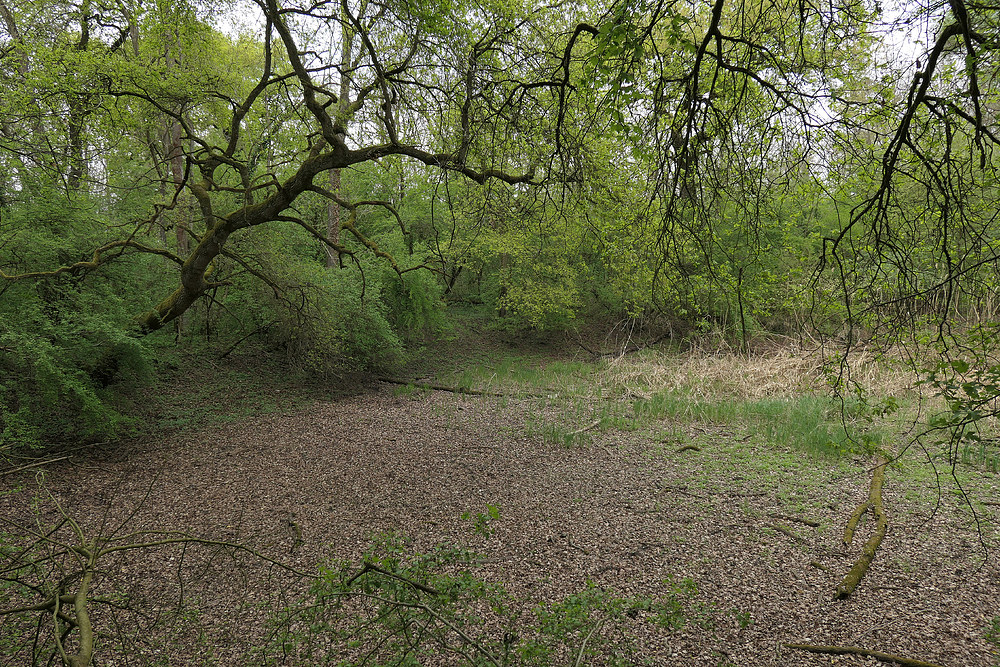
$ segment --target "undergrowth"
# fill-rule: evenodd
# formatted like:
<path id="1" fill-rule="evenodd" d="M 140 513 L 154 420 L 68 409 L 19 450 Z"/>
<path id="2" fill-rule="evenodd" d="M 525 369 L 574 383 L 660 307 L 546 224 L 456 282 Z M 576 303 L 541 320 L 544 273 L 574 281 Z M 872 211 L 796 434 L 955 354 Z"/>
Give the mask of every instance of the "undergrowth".
<path id="1" fill-rule="evenodd" d="M 343 561 L 328 562 L 304 599 L 274 612 L 269 639 L 254 658 L 266 664 L 337 664 L 345 667 L 370 664 L 419 665 L 447 660 L 449 664 L 500 667 L 540 667 L 558 664 L 589 664 L 599 658 L 604 665 L 633 665 L 639 654 L 635 636 L 640 625 L 651 625 L 658 633 L 678 630 L 707 611 L 693 603 L 698 591 L 693 579 L 665 580 L 664 593 L 654 596 L 632 596 L 588 582 L 583 588 L 558 600 L 533 603 L 513 597 L 501 583 L 489 581 L 478 573 L 482 558 L 464 547 L 439 546 L 423 554 L 413 551 L 407 538 L 397 534 L 386 534 L 377 539 L 358 565 Z"/>
<path id="2" fill-rule="evenodd" d="M 193 347 L 187 348 L 168 348 L 161 351 L 155 362 L 156 378 L 152 386 L 136 387 L 134 392 L 119 392 L 113 404 L 120 410 L 133 416 L 133 436 L 158 435 L 169 432 L 196 430 L 261 414 L 296 411 L 314 402 L 350 392 L 352 377 L 338 378 L 327 375 L 312 375 L 249 347 L 224 359 L 219 359 L 217 349 Z"/>

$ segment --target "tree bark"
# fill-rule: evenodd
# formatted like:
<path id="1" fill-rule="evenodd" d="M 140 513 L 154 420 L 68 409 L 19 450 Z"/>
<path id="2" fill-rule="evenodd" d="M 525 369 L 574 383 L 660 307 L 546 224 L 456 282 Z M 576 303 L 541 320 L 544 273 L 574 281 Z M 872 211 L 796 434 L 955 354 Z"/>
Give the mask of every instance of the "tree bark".
<path id="1" fill-rule="evenodd" d="M 334 245 L 339 245 L 339 234 L 341 226 L 340 205 L 335 201 L 328 201 L 327 240 Z M 339 197 L 343 198 L 341 187 L 341 168 L 334 168 L 329 171 L 329 181 L 330 191 Z M 326 256 L 326 267 L 333 268 L 340 266 L 340 254 L 329 244 L 325 246 Z"/>
<path id="2" fill-rule="evenodd" d="M 858 506 L 845 527 L 844 542 L 848 545 L 852 542 L 857 525 L 862 515 L 867 511 L 872 511 L 876 522 L 876 530 L 865 544 L 855 564 L 836 588 L 835 599 L 846 599 L 854 592 L 862 579 L 867 573 L 879 547 L 887 532 L 887 519 L 884 511 L 882 495 L 886 467 L 888 462 L 885 457 L 879 456 L 872 477 L 868 498 Z"/>

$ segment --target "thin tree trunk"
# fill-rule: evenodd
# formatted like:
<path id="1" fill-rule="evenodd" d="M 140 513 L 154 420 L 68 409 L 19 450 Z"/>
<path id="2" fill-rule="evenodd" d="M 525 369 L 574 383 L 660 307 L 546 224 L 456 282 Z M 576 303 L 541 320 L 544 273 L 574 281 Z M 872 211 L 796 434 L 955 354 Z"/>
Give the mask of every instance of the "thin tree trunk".
<path id="1" fill-rule="evenodd" d="M 352 64 L 354 34 L 352 29 L 348 28 L 345 20 L 341 20 L 341 53 L 340 74 L 337 105 L 339 122 L 346 128 L 347 122 L 345 115 L 349 105 L 350 91 L 350 79 L 349 74 Z M 331 244 L 339 244 L 339 234 L 341 226 L 341 216 L 340 205 L 331 200 L 328 204 L 327 239 Z M 342 199 L 346 199 L 346 194 L 343 190 L 340 168 L 330 169 L 329 178 L 329 186 L 332 193 Z M 331 268 L 340 266 L 340 254 L 332 247 L 326 244 L 326 267 Z M 342 134 L 337 137 L 342 140 L 347 136 Z"/>
<path id="2" fill-rule="evenodd" d="M 340 214 L 340 205 L 334 201 L 329 201 L 328 206 L 327 239 L 333 244 L 338 244 L 341 221 Z M 336 195 L 341 196 L 341 171 L 338 167 L 329 171 L 329 181 L 330 191 Z M 326 267 L 333 268 L 340 265 L 340 260 L 339 253 L 332 247 L 326 244 Z"/>
<path id="3" fill-rule="evenodd" d="M 180 122 L 177 118 L 170 118 L 164 135 L 165 145 L 165 153 L 169 166 L 170 174 L 175 188 L 177 201 L 175 223 L 174 223 L 177 253 L 181 257 L 186 257 L 190 252 L 190 245 L 186 229 L 190 221 L 187 207 L 183 204 L 184 164 L 184 158 L 182 130 Z M 176 56 L 169 45 L 166 57 L 168 71 L 180 64 L 181 56 L 179 35 L 175 35 L 175 45 L 171 48 L 176 49 Z M 176 337 L 178 341 L 182 338 L 184 327 L 184 317 L 182 312 L 176 319 Z M 178 113 L 184 111 L 178 108 Z"/>

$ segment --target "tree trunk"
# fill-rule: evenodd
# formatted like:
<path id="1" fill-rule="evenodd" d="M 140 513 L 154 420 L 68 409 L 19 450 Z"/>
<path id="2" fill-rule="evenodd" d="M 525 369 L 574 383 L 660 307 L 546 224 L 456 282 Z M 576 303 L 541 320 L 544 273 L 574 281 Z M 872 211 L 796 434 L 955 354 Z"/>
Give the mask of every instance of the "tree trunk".
<path id="1" fill-rule="evenodd" d="M 334 201 L 329 201 L 328 206 L 327 239 L 332 244 L 339 244 L 339 233 L 341 224 L 340 211 L 340 205 Z M 329 171 L 329 181 L 330 191 L 336 195 L 342 196 L 341 187 L 341 171 L 338 167 Z M 340 255 L 331 245 L 326 245 L 326 267 L 331 268 L 338 267 L 340 263 Z"/>
<path id="2" fill-rule="evenodd" d="M 341 53 L 340 76 L 338 88 L 337 110 L 338 122 L 346 131 L 347 121 L 345 115 L 349 105 L 350 91 L 350 82 L 349 73 L 352 63 L 354 33 L 348 26 L 343 16 L 340 23 L 341 35 Z M 341 226 L 340 205 L 334 201 L 328 202 L 327 239 L 331 244 L 339 244 L 339 234 Z M 347 199 L 342 188 L 341 172 L 340 168 L 330 169 L 329 180 L 329 186 L 332 193 L 342 199 Z M 340 254 L 330 245 L 326 245 L 326 267 L 331 268 L 340 266 Z M 346 134 L 342 134 L 337 137 L 341 139 L 346 138 Z"/>

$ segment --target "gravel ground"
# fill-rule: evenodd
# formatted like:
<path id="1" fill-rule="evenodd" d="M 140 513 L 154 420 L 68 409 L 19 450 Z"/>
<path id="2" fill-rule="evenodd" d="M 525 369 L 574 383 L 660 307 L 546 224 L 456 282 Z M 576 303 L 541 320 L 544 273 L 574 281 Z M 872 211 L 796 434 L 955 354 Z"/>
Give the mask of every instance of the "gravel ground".
<path id="1" fill-rule="evenodd" d="M 756 434 L 721 427 L 673 425 L 665 443 L 662 424 L 630 432 L 592 430 L 589 445 L 566 448 L 526 435 L 542 410 L 539 401 L 456 395 L 440 391 L 406 395 L 383 383 L 361 394 L 318 404 L 296 413 L 263 416 L 161 440 L 89 449 L 48 467 L 43 486 L 53 497 L 31 503 L 39 488 L 30 472 L 4 476 L 0 510 L 19 523 L 57 520 L 56 500 L 85 533 L 126 537 L 142 530 L 182 530 L 215 540 L 238 542 L 306 571 L 328 556 L 357 562 L 376 534 L 392 529 L 407 535 L 418 552 L 440 544 L 464 543 L 484 556 L 480 576 L 503 584 L 526 608 L 582 590 L 589 582 L 630 596 L 666 594 L 668 577 L 693 579 L 699 591 L 687 604 L 688 624 L 673 632 L 639 621 L 631 629 L 643 665 L 871 665 L 874 658 L 812 654 L 783 647 L 786 642 L 857 646 L 954 667 L 996 664 L 983 628 L 1000 610 L 997 595 L 1000 573 L 994 553 L 984 556 L 980 542 L 997 543 L 996 505 L 983 505 L 979 528 L 958 497 L 945 491 L 935 512 L 935 481 L 907 481 L 890 471 L 884 495 L 891 529 L 857 594 L 847 601 L 833 601 L 833 591 L 869 535 L 863 527 L 851 548 L 841 542 L 843 521 L 868 492 L 867 461 L 831 461 L 764 446 Z M 304 590 L 302 581 L 252 557 L 222 549 L 174 546 L 122 552 L 102 565 L 98 593 L 126 592 L 144 604 L 141 610 L 104 608 L 93 613 L 104 633 L 102 665 L 261 664 L 250 652 L 265 634 L 266 603 L 281 604 Z M 490 536 L 476 535 L 460 514 L 483 511 L 490 504 L 501 508 Z M 995 499 L 997 478 L 981 474 L 969 487 L 978 501 Z M 109 653 L 116 641 L 127 647 L 123 653 Z M 27 664 L 17 654 L 6 664 Z"/>

